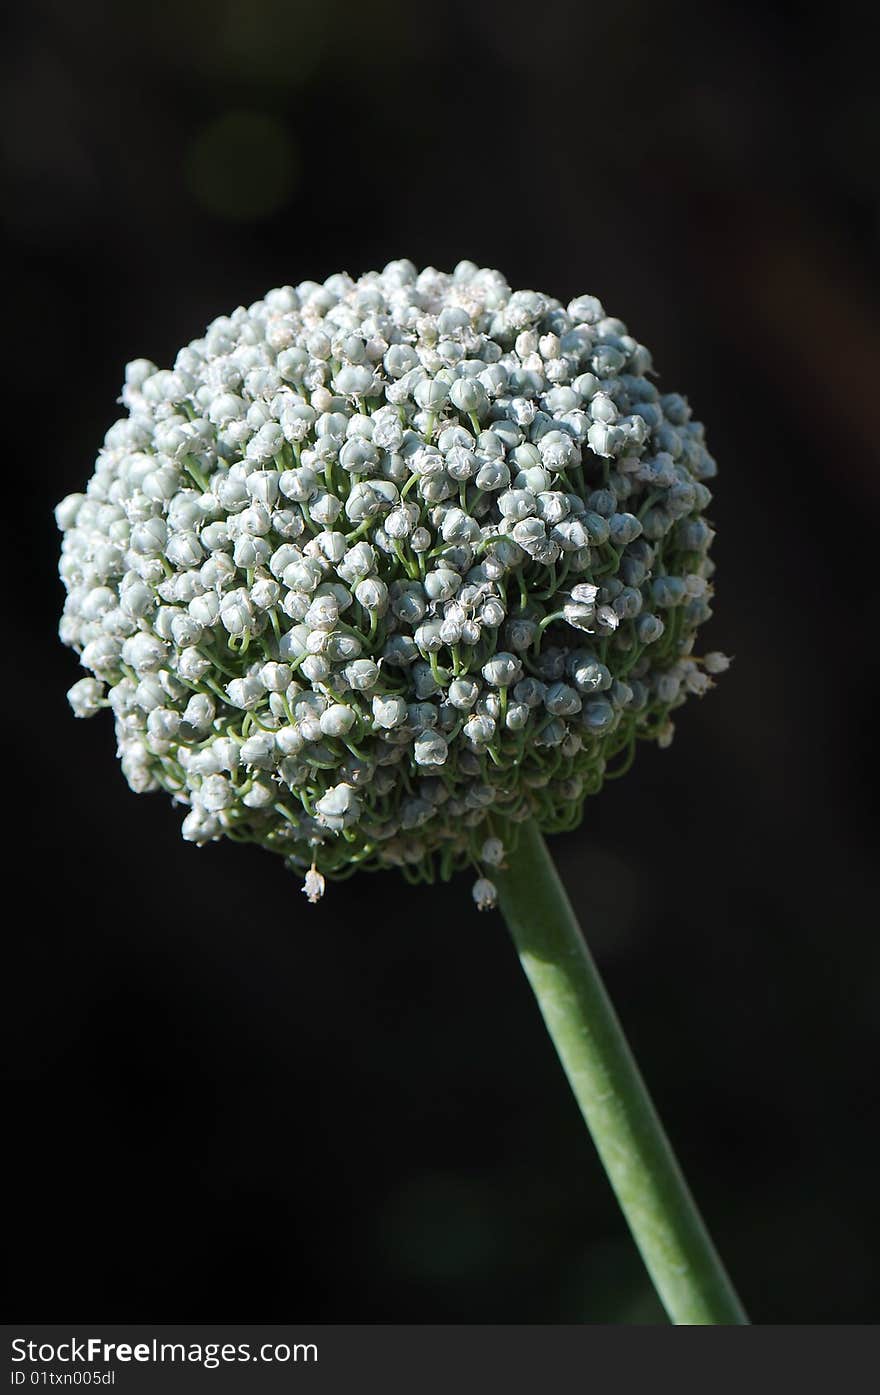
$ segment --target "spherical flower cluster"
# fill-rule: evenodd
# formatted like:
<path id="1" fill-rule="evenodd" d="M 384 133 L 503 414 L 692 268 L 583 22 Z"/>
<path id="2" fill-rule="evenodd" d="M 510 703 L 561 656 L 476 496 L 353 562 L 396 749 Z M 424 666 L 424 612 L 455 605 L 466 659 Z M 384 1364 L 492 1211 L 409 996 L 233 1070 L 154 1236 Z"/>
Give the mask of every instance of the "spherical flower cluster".
<path id="1" fill-rule="evenodd" d="M 188 809 L 182 835 L 196 844 L 221 837 L 258 842 L 303 871 L 308 899 L 320 897 L 326 876 L 395 865 L 417 881 L 472 864 L 480 874 L 473 894 L 481 908 L 495 901 L 489 871 L 515 843 L 517 823 L 533 817 L 546 832 L 576 825 L 586 796 L 629 766 L 638 738 L 670 743 L 672 711 L 690 694 L 703 695 L 727 660 L 692 653 L 696 629 L 710 616 L 712 530 L 704 516 L 715 466 L 684 397 L 656 389 L 649 352 L 589 294 L 564 305 L 544 293 L 511 290 L 500 274 L 463 261 L 450 275 L 398 260 L 379 272 L 281 288 L 215 322 L 164 371 L 143 358 L 128 365 L 121 399 L 129 414 L 109 429 L 87 488 L 58 505 L 66 602 L 60 633 L 90 672 L 68 695 L 77 716 L 113 709 L 123 771 L 135 792 L 163 788 Z"/>

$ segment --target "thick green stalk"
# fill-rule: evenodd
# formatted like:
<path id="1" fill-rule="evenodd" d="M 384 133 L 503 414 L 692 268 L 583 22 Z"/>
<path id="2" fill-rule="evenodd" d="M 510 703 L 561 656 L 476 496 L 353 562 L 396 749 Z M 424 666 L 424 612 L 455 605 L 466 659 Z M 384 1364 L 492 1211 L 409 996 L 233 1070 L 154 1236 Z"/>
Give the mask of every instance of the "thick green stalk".
<path id="1" fill-rule="evenodd" d="M 670 1319 L 678 1325 L 747 1324 L 748 1320 L 703 1223 L 648 1094 L 538 827 L 531 823 L 522 828 L 520 841 L 507 869 L 493 873 L 502 910 L 563 1067 L 640 1252 Z"/>

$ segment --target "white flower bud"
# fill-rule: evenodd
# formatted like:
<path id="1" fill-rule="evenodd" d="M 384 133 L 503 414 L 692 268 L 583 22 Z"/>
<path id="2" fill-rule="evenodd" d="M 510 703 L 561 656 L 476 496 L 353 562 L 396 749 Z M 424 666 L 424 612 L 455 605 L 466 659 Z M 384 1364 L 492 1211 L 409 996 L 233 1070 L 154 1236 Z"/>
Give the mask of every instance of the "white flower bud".
<path id="1" fill-rule="evenodd" d="M 292 680 L 292 671 L 288 664 L 271 661 L 263 665 L 259 671 L 258 678 L 268 692 L 285 692 Z"/>
<path id="2" fill-rule="evenodd" d="M 469 718 L 465 723 L 463 731 L 467 739 L 475 745 L 486 745 L 493 739 L 496 729 L 496 723 L 492 717 L 476 715 Z"/>
<path id="3" fill-rule="evenodd" d="M 353 709 L 343 704 L 333 704 L 320 715 L 319 723 L 322 734 L 329 737 L 342 737 L 350 731 L 356 719 L 356 715 Z"/>
<path id="4" fill-rule="evenodd" d="M 177 669 L 182 678 L 190 682 L 198 682 L 212 667 L 210 659 L 205 658 L 195 647 L 187 647 L 180 652 L 177 663 Z"/>
<path id="5" fill-rule="evenodd" d="M 320 820 L 331 828 L 347 827 L 356 822 L 360 814 L 360 802 L 353 788 L 347 784 L 339 784 L 327 791 L 315 805 Z"/>
<path id="6" fill-rule="evenodd" d="M 253 780 L 250 789 L 242 796 L 242 803 L 246 808 L 261 809 L 273 804 L 277 796 L 277 788 L 267 780 Z"/>
<path id="7" fill-rule="evenodd" d="M 253 710 L 262 702 L 265 696 L 265 690 L 257 677 L 249 676 L 243 679 L 236 679 L 229 682 L 225 688 L 230 702 L 233 707 L 248 710 Z"/>
<path id="8" fill-rule="evenodd" d="M 497 890 L 494 884 L 488 879 L 481 877 L 476 880 L 472 889 L 472 895 L 478 910 L 483 911 L 494 909 L 497 904 Z"/>
<path id="9" fill-rule="evenodd" d="M 223 596 L 220 603 L 219 616 L 224 628 L 233 636 L 245 634 L 253 623 L 254 615 L 248 592 L 242 587 Z"/>
<path id="10" fill-rule="evenodd" d="M 74 527 L 82 505 L 87 497 L 81 493 L 74 493 L 67 496 L 57 506 L 55 510 L 55 519 L 60 530 L 65 531 Z"/>
<path id="11" fill-rule="evenodd" d="M 522 676 L 522 662 L 516 655 L 509 653 L 501 653 L 485 664 L 482 669 L 482 674 L 486 682 L 498 687 L 507 687 L 519 681 Z"/>
<path id="12" fill-rule="evenodd" d="M 259 732 L 246 740 L 240 748 L 240 756 L 242 761 L 249 765 L 270 768 L 274 765 L 275 742 L 274 735 L 268 732 Z"/>
<path id="13" fill-rule="evenodd" d="M 407 718 L 407 707 L 403 698 L 374 696 L 372 700 L 372 714 L 375 725 L 379 728 L 388 730 L 405 725 Z"/>
<path id="14" fill-rule="evenodd" d="M 105 705 L 103 684 L 94 678 L 83 678 L 76 683 L 68 690 L 67 697 L 75 716 L 81 718 L 86 718 L 94 715 Z"/>
<path id="15" fill-rule="evenodd" d="M 302 890 L 311 904 L 317 904 L 325 892 L 325 878 L 312 866 L 305 876 Z"/>
<path id="16" fill-rule="evenodd" d="M 504 845 L 498 837 L 490 837 L 483 843 L 480 854 L 482 861 L 493 867 L 502 867 L 505 855 Z"/>
<path id="17" fill-rule="evenodd" d="M 275 507 L 279 497 L 279 477 L 277 471 L 255 471 L 246 478 L 245 485 L 250 498 L 270 510 Z"/>
<path id="18" fill-rule="evenodd" d="M 255 581 L 250 591 L 251 602 L 257 610 L 264 611 L 269 610 L 277 604 L 281 594 L 281 589 L 278 583 L 270 577 L 259 577 Z"/>
<path id="19" fill-rule="evenodd" d="M 166 548 L 166 556 L 172 564 L 182 569 L 197 567 L 204 559 L 204 552 L 199 541 L 194 532 L 189 531 L 175 533 L 169 538 Z"/>
<path id="20" fill-rule="evenodd" d="M 222 830 L 222 826 L 216 816 L 207 812 L 201 808 L 193 808 L 187 815 L 183 822 L 181 831 L 183 838 L 187 841 L 201 845 L 219 837 Z"/>
<path id="21" fill-rule="evenodd" d="M 226 777 L 216 774 L 203 777 L 199 791 L 199 800 L 202 806 L 207 810 L 215 813 L 229 807 L 233 801 L 233 793 L 231 785 Z"/>
<path id="22" fill-rule="evenodd" d="M 379 669 L 377 664 L 371 660 L 365 659 L 356 659 L 347 665 L 344 671 L 344 676 L 348 684 L 354 691 L 361 692 L 367 691 L 375 685 L 379 677 Z"/>
<path id="23" fill-rule="evenodd" d="M 417 737 L 414 744 L 414 757 L 417 764 L 424 767 L 440 766 L 446 763 L 448 755 L 448 746 L 446 741 L 440 733 L 433 731 L 426 731 Z"/>
<path id="24" fill-rule="evenodd" d="M 369 612 L 384 615 L 388 607 L 388 589 L 385 583 L 376 577 L 369 577 L 358 583 L 355 589 L 355 596 L 359 603 Z"/>
<path id="25" fill-rule="evenodd" d="M 140 674 L 152 673 L 161 667 L 169 650 L 167 644 L 145 631 L 140 631 L 122 644 L 122 660 Z"/>

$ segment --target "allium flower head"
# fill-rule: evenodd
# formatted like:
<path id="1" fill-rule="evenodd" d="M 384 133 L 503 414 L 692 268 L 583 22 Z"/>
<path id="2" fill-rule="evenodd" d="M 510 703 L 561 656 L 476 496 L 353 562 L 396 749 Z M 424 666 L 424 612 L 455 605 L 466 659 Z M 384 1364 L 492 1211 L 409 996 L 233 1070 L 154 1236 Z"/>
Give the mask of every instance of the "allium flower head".
<path id="1" fill-rule="evenodd" d="M 500 274 L 463 261 L 450 275 L 400 261 L 355 280 L 345 274 L 278 290 L 215 321 L 164 370 L 143 358 L 128 365 L 122 399 L 129 415 L 109 428 L 86 491 L 58 505 L 66 602 L 60 633 L 92 675 L 70 689 L 77 716 L 113 709 L 123 771 L 135 792 L 164 789 L 187 809 L 182 836 L 197 843 L 225 836 L 260 843 L 306 873 L 306 895 L 318 900 L 324 879 L 353 869 L 398 866 L 416 880 L 501 861 L 525 818 L 549 832 L 577 824 L 585 798 L 628 763 L 637 739 L 671 740 L 670 712 L 727 666 L 716 652 L 703 663 L 692 655 L 695 631 L 710 616 L 712 530 L 704 518 L 715 464 L 684 398 L 656 389 L 648 351 L 590 295 L 562 304 L 546 294 L 511 290 Z M 491 882 L 482 881 L 478 902 L 492 904 Z"/>

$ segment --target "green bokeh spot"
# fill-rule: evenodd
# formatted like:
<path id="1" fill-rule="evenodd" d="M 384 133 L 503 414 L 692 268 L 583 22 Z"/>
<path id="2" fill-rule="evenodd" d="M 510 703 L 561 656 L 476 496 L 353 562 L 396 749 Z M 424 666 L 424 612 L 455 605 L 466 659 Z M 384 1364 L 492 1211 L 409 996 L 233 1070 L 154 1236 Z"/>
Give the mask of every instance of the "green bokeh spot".
<path id="1" fill-rule="evenodd" d="M 299 173 L 298 153 L 289 132 L 281 120 L 269 113 L 252 111 L 230 111 L 212 120 L 196 134 L 187 156 L 187 182 L 193 198 L 205 211 L 222 218 L 245 222 L 269 217 L 286 204 L 297 184 Z"/>

